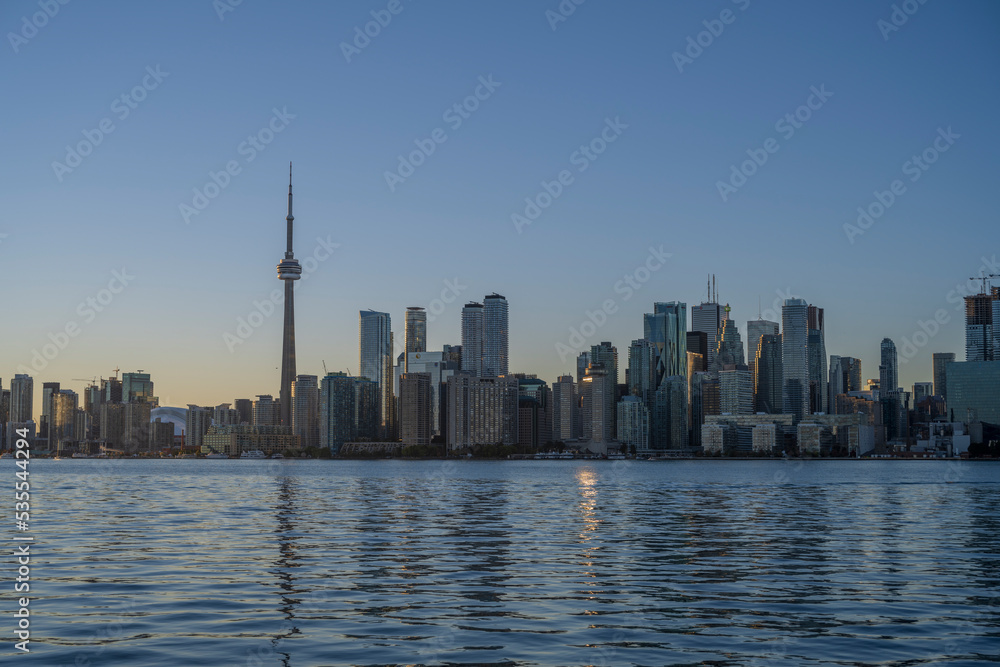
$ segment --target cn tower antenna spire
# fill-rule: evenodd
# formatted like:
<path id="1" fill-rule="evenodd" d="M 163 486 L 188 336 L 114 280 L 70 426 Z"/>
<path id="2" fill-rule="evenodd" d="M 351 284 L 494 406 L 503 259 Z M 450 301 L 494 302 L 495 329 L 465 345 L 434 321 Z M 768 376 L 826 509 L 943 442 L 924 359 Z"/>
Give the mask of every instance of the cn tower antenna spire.
<path id="1" fill-rule="evenodd" d="M 292 243 L 293 237 L 293 221 L 294 219 L 292 211 L 292 164 L 290 161 L 289 171 L 288 211 L 286 217 L 287 227 L 287 241 L 286 258 L 293 258 L 293 253 Z"/>

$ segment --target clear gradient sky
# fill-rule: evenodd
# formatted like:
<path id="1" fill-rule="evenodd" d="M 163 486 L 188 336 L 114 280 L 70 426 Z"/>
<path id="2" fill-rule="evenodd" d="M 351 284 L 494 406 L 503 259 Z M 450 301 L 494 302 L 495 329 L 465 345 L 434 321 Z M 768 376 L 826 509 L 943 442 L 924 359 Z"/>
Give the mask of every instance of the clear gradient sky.
<path id="1" fill-rule="evenodd" d="M 452 280 L 462 293 L 427 325 L 429 349 L 460 342 L 460 305 L 496 290 L 510 300 L 510 368 L 551 380 L 576 366 L 555 352 L 603 301 L 613 299 L 615 311 L 585 345 L 611 339 L 623 360 L 654 301 L 702 302 L 707 273 L 717 274 L 719 296 L 745 336 L 745 321 L 789 293 L 826 309 L 827 353 L 861 357 L 864 378 L 877 377 L 879 342 L 888 335 L 899 347 L 942 309 L 940 330 L 900 368 L 901 385 L 931 379 L 931 352 L 952 351 L 964 359 L 963 321 L 956 290 L 1000 254 L 995 185 L 1000 144 L 1000 9 L 995 2 L 929 0 L 891 32 L 893 2 L 585 2 L 557 23 L 558 1 L 444 2 L 401 0 L 401 11 L 348 60 L 343 47 L 390 2 L 286 2 L 247 0 L 220 15 L 224 0 L 68 2 L 36 32 L 23 23 L 40 10 L 37 0 L 7 0 L 0 5 L 0 82 L 3 92 L 0 254 L 6 285 L 0 332 L 0 377 L 4 383 L 70 323 L 77 333 L 35 377 L 37 415 L 42 381 L 59 381 L 80 392 L 84 378 L 144 369 L 164 405 L 207 404 L 279 391 L 281 307 L 237 346 L 224 338 L 280 285 L 274 269 L 284 250 L 287 164 L 295 162 L 295 251 L 301 262 L 329 243 L 340 245 L 295 289 L 298 373 L 357 369 L 358 310 L 390 311 L 398 341 L 407 305 L 430 306 Z M 510 219 L 565 169 L 573 178 L 551 205 L 519 233 Z M 771 137 L 776 151 L 725 202 L 716 185 Z M 904 188 L 880 218 L 851 243 L 844 228 L 897 179 Z M 445 139 L 406 180 L 390 189 L 384 174 L 437 130 Z M 629 298 L 614 286 L 661 246 L 671 257 Z M 240 172 L 187 222 L 181 210 L 231 160 Z M 905 164 L 950 129 L 947 150 L 914 181 Z M 809 101 L 812 87 L 832 93 L 793 133 L 775 123 Z M 626 125 L 594 160 L 573 153 L 601 134 L 607 119 Z M 674 52 L 684 53 L 706 23 L 720 33 L 679 70 Z M 475 93 L 481 78 L 494 81 L 459 125 L 446 111 Z M 101 140 L 70 172 L 58 167 L 86 133 Z M 285 117 L 261 151 L 242 143 L 268 126 L 276 109 Z M 101 292 L 121 269 L 131 278 L 118 294 Z M 111 300 L 90 314 L 87 298 Z"/>

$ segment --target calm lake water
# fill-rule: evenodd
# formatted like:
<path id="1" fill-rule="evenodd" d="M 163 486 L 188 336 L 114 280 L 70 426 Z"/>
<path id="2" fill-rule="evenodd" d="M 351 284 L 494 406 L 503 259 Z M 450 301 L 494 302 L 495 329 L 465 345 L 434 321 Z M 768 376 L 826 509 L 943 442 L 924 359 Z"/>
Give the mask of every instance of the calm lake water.
<path id="1" fill-rule="evenodd" d="M 181 666 L 449 664 L 556 665 L 980 665 L 1000 661 L 1000 463 L 844 461 L 488 462 L 158 460 L 154 461 L 32 461 L 32 653 L 13 651 L 12 560 L 5 549 L 0 662 L 12 665 L 95 665 Z M 4 489 L 13 485 L 13 460 L 0 461 Z"/>

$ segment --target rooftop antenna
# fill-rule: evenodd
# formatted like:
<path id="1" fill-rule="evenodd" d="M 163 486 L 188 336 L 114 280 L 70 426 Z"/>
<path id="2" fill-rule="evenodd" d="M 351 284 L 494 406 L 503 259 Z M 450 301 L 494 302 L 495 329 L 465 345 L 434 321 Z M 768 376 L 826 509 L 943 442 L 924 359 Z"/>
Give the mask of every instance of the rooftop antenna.
<path id="1" fill-rule="evenodd" d="M 706 282 L 707 292 L 707 301 L 710 302 L 712 301 L 711 294 L 711 274 L 708 274 Z"/>

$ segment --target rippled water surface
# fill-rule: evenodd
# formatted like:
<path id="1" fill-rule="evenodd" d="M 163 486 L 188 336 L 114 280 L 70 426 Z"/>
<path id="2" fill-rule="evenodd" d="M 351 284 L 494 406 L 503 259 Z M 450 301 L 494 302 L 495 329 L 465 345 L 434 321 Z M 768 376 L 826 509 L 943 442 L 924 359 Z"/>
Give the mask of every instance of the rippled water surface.
<path id="1" fill-rule="evenodd" d="M 361 665 L 403 664 L 612 665 L 977 665 L 1000 661 L 1000 465 L 994 463 L 707 461 L 637 462 L 169 461 L 32 461 L 32 653 L 14 652 L 11 584 L 5 583 L 0 663 L 15 665 Z M 0 473 L 13 482 L 13 460 L 0 461 Z M 2 564 L 8 582 L 14 577 L 9 555 Z"/>

